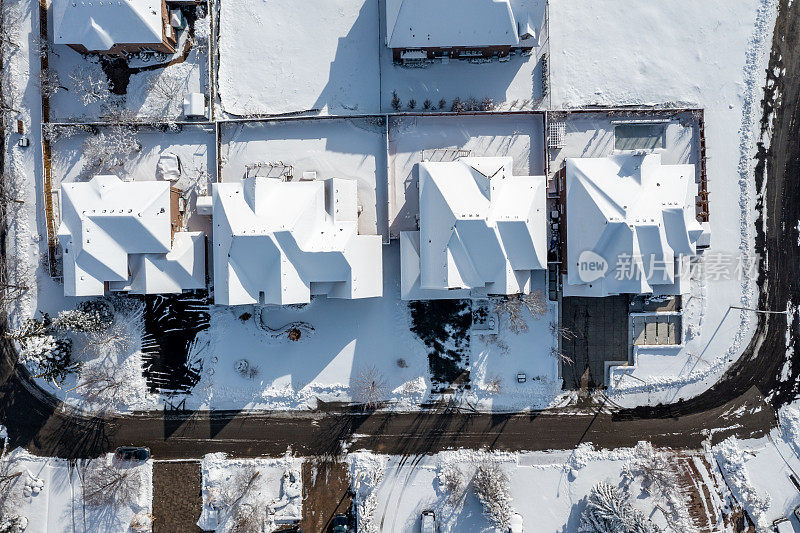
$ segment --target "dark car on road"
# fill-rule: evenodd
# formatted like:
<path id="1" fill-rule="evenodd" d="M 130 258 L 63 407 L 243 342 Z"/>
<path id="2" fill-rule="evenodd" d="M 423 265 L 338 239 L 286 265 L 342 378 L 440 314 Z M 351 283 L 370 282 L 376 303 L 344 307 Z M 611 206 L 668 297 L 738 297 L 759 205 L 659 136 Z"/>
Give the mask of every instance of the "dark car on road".
<path id="1" fill-rule="evenodd" d="M 349 533 L 348 520 L 347 516 L 343 514 L 339 514 L 334 517 L 331 526 L 331 533 Z"/>
<path id="2" fill-rule="evenodd" d="M 125 461 L 138 461 L 142 462 L 147 461 L 150 457 L 150 449 L 146 447 L 138 447 L 124 446 L 116 449 L 115 452 L 115 458 Z"/>

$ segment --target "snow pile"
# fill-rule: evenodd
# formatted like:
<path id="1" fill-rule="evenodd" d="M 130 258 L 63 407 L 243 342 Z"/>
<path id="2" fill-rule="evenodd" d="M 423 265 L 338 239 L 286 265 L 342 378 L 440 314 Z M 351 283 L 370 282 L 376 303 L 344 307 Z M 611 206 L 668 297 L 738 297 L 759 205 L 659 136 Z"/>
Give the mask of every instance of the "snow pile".
<path id="1" fill-rule="evenodd" d="M 735 498 L 759 528 L 766 528 L 768 524 L 765 515 L 770 506 L 771 498 L 769 494 L 761 496 L 751 482 L 747 467 L 747 459 L 744 452 L 740 449 L 737 439 L 734 437 L 730 437 L 713 448 L 713 454 Z"/>
<path id="2" fill-rule="evenodd" d="M 228 459 L 225 453 L 206 454 L 202 462 L 202 479 L 203 507 L 198 526 L 205 530 L 215 530 L 222 533 L 230 531 L 251 531 L 266 523 L 265 530 L 272 531 L 278 526 L 300 522 L 302 511 L 302 460 L 291 457 L 288 453 L 281 459 Z"/>
<path id="3" fill-rule="evenodd" d="M 358 513 L 362 533 L 380 533 L 380 527 L 375 515 L 377 510 L 377 488 L 383 480 L 388 460 L 388 456 L 374 454 L 367 452 L 357 452 L 348 455 L 347 459 L 350 472 L 351 487 L 354 493 L 354 498 L 358 507 Z"/>
<path id="4" fill-rule="evenodd" d="M 592 443 L 584 442 L 576 447 L 570 455 L 566 465 L 571 468 L 577 470 L 583 468 L 593 461 L 604 460 L 612 460 L 616 461 L 630 459 L 634 458 L 635 450 L 631 448 L 617 448 L 612 450 L 604 449 L 596 449 Z"/>

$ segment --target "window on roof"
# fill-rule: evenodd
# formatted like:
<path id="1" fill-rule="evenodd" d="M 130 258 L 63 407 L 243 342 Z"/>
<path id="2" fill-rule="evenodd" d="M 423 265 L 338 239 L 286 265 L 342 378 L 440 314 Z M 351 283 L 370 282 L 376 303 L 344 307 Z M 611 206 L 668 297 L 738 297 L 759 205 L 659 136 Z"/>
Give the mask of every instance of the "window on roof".
<path id="1" fill-rule="evenodd" d="M 648 150 L 663 149 L 665 146 L 665 136 L 666 124 L 619 124 L 614 126 L 614 146 L 615 150 Z"/>

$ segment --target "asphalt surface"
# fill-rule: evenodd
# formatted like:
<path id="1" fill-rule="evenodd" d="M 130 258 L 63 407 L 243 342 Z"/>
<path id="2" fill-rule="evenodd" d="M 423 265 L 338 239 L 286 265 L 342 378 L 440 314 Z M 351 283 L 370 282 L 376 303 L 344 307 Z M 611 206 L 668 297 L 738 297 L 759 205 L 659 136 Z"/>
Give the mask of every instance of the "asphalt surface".
<path id="1" fill-rule="evenodd" d="M 759 436 L 776 424 L 775 408 L 795 398 L 800 381 L 800 353 L 792 355 L 791 378 L 782 382 L 779 378 L 787 352 L 785 315 L 758 315 L 756 333 L 742 356 L 714 387 L 698 397 L 671 405 L 623 410 L 594 405 L 517 415 L 467 414 L 457 412 L 385 413 L 369 414 L 331 409 L 318 412 L 267 413 L 237 412 L 153 413 L 92 419 L 70 413 L 28 381 L 24 371 L 13 366 L 16 356 L 12 344 L 5 340 L 0 341 L 0 420 L 7 426 L 12 446 L 23 446 L 36 454 L 66 457 L 94 456 L 124 444 L 148 445 L 156 458 L 197 458 L 208 452 L 223 451 L 239 456 L 282 455 L 290 445 L 295 453 L 306 455 L 338 454 L 343 445 L 402 455 L 429 453 L 451 447 L 485 447 L 508 450 L 567 449 L 587 440 L 603 447 L 630 446 L 643 439 L 675 448 L 697 448 L 708 435 L 715 442 L 731 434 L 743 437 Z M 783 73 L 768 80 L 762 132 L 766 148 L 759 149 L 757 184 L 765 187 L 759 205 L 767 214 L 764 233 L 758 220 L 756 249 L 766 260 L 759 273 L 759 308 L 784 310 L 789 302 L 800 302 L 796 224 L 800 216 L 800 199 L 796 184 L 800 171 L 800 35 L 800 2 L 781 1 L 769 71 Z M 796 315 L 790 325 L 793 340 L 800 332 Z M 732 186 L 716 179 L 711 184 L 713 210 L 713 186 Z"/>

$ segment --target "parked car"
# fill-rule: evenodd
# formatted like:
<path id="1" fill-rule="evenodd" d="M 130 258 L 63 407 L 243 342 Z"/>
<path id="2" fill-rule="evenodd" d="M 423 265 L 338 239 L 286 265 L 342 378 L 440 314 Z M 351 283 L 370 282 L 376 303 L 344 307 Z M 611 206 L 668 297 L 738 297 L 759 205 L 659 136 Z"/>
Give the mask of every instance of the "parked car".
<path id="1" fill-rule="evenodd" d="M 421 519 L 421 533 L 436 533 L 436 523 L 435 514 L 433 510 L 426 510 L 422 512 Z"/>
<path id="2" fill-rule="evenodd" d="M 521 514 L 515 513 L 512 517 L 509 524 L 508 533 L 523 533 L 524 529 L 523 528 L 523 520 Z"/>
<path id="3" fill-rule="evenodd" d="M 346 515 L 342 514 L 338 514 L 332 519 L 331 530 L 332 533 L 349 533 L 348 519 Z"/>
<path id="4" fill-rule="evenodd" d="M 794 529 L 789 519 L 785 518 L 781 518 L 774 521 L 772 525 L 772 531 L 775 533 L 794 533 Z"/>
<path id="5" fill-rule="evenodd" d="M 126 461 L 139 461 L 143 462 L 148 460 L 150 457 L 150 449 L 146 447 L 140 447 L 124 446 L 116 449 L 115 452 L 115 458 Z"/>

